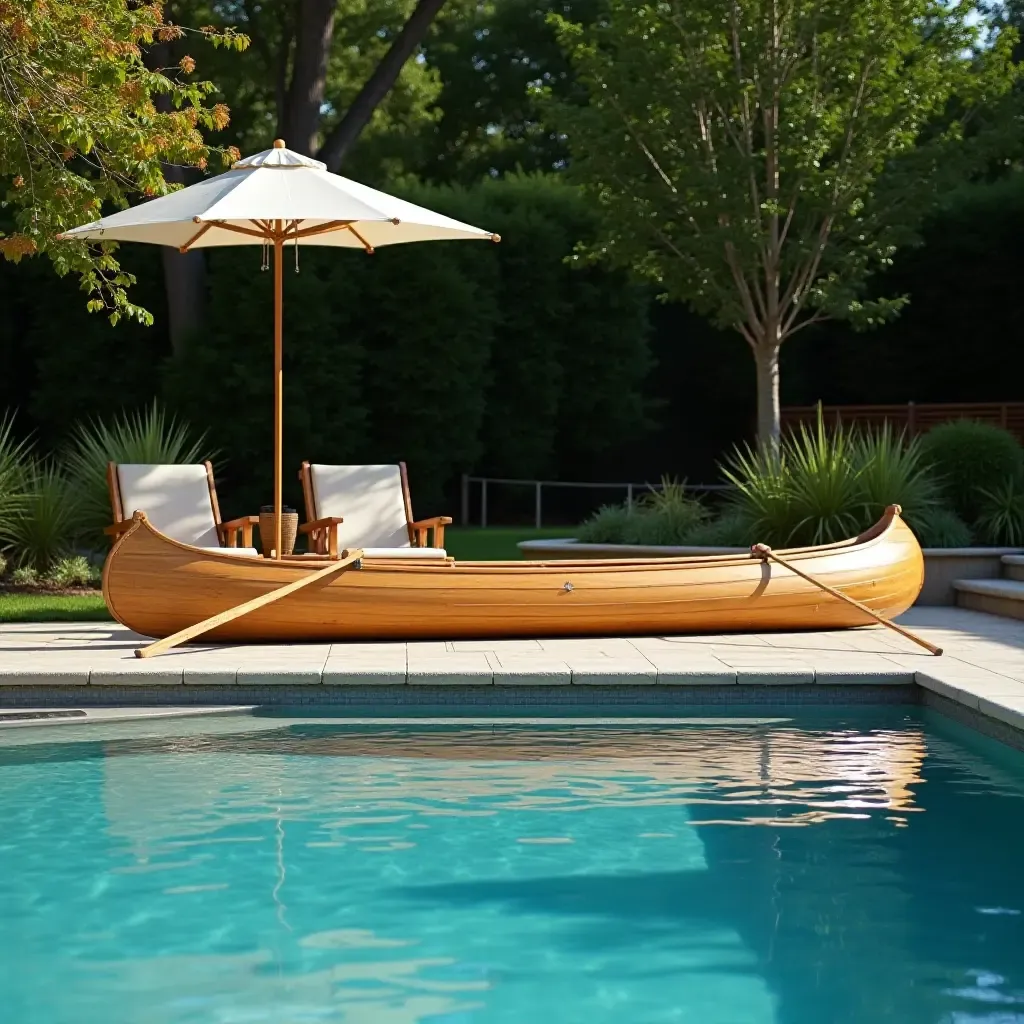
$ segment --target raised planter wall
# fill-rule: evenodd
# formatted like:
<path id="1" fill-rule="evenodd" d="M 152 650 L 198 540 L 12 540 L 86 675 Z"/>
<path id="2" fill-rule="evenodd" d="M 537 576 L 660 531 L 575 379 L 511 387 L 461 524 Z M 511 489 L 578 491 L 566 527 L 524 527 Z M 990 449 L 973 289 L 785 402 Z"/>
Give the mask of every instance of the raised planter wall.
<path id="1" fill-rule="evenodd" d="M 952 585 L 955 580 L 999 578 L 1002 555 L 1022 553 L 1020 548 L 981 548 L 949 549 L 935 548 L 924 549 L 925 569 L 925 582 L 916 604 L 928 606 L 956 605 L 956 596 Z M 650 557 L 684 557 L 746 553 L 749 549 L 730 547 L 653 546 L 616 544 L 597 544 L 581 543 L 572 538 L 525 541 L 517 544 L 524 558 L 542 560 L 567 559 L 596 559 Z"/>

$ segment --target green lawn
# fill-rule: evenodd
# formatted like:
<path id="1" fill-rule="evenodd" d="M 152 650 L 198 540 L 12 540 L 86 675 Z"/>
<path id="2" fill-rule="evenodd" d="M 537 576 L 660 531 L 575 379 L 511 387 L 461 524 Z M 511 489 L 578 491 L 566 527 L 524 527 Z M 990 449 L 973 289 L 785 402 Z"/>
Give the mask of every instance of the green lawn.
<path id="1" fill-rule="evenodd" d="M 574 528 L 570 526 L 537 529 L 526 527 L 497 527 L 493 528 L 465 527 L 447 527 L 445 531 L 445 547 L 449 555 L 453 556 L 458 560 L 516 560 L 522 557 L 516 545 L 520 541 L 545 538 L 571 537 L 574 533 Z"/>
<path id="2" fill-rule="evenodd" d="M 112 621 L 102 596 L 83 596 L 77 595 L 2 593 L 0 597 L 0 622 L 103 621 Z"/>
<path id="3" fill-rule="evenodd" d="M 111 617 L 101 596 L 44 594 L 0 593 L 0 622 L 111 621 Z M 445 533 L 445 546 L 449 554 L 460 560 L 517 560 L 522 556 L 515 544 L 526 539 L 572 536 L 572 527 L 550 527 L 539 530 L 526 527 L 508 528 L 448 527 Z"/>

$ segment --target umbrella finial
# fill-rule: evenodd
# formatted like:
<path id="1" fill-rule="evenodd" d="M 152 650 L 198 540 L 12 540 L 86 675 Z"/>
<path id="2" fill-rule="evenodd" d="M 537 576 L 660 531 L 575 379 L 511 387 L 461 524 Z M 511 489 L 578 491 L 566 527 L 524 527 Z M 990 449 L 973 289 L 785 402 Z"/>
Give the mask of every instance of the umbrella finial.
<path id="1" fill-rule="evenodd" d="M 286 142 L 282 139 L 275 139 L 273 143 L 273 148 L 278 149 L 282 149 L 286 148 Z"/>

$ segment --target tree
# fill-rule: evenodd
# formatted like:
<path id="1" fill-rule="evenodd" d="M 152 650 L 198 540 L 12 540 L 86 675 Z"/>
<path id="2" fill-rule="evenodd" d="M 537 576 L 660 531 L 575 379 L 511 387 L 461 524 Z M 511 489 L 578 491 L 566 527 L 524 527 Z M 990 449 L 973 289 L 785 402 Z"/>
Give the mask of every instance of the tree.
<path id="1" fill-rule="evenodd" d="M 196 60 L 185 54 L 174 68 L 148 68 L 143 50 L 155 41 L 182 37 L 185 30 L 164 22 L 162 2 L 138 5 L 109 0 L 0 0 L 0 176 L 7 187 L 3 205 L 7 215 L 0 238 L 0 251 L 9 261 L 46 251 L 58 273 L 78 272 L 93 310 L 107 309 L 114 324 L 124 314 L 148 323 L 152 316 L 128 300 L 126 289 L 135 279 L 121 268 L 110 247 L 59 240 L 60 231 L 99 216 L 104 203 L 125 207 L 134 196 L 163 194 L 169 188 L 162 169 L 167 164 L 204 168 L 214 151 L 203 138 L 202 129 L 221 130 L 229 123 L 227 106 L 207 102 L 214 88 L 210 82 L 191 80 Z M 206 28 L 197 33 L 217 46 L 242 50 L 248 41 L 237 33 Z M 218 151 L 227 163 L 233 156 L 227 149 Z"/>
<path id="2" fill-rule="evenodd" d="M 573 157 L 571 171 L 605 213 L 605 234 L 588 254 L 630 267 L 658 283 L 667 297 L 683 300 L 718 324 L 741 333 L 756 359 L 759 438 L 774 442 L 779 436 L 779 356 L 781 344 L 804 328 L 825 318 L 844 318 L 865 327 L 898 313 L 904 298 L 865 300 L 863 291 L 872 272 L 891 263 L 896 247 L 915 241 L 919 227 L 944 190 L 959 182 L 989 156 L 981 139 L 963 142 L 964 126 L 981 105 L 1011 87 L 1013 30 L 998 31 L 986 49 L 980 45 L 986 29 L 972 0 L 726 0 L 666 0 L 644 3 L 608 0 L 605 17 L 588 29 L 556 17 L 560 38 L 590 95 L 590 104 L 562 118 Z"/>
<path id="3" fill-rule="evenodd" d="M 562 168 L 569 156 L 565 136 L 545 120 L 544 97 L 553 95 L 568 103 L 585 102 L 586 96 L 558 42 L 549 14 L 555 11 L 577 23 L 590 24 L 597 18 L 600 0 L 464 0 L 454 7 L 451 1 L 425 48 L 427 63 L 438 72 L 443 86 L 437 103 L 440 113 L 434 138 L 434 155 L 423 171 L 434 180 L 473 183 L 484 175 L 496 176 L 517 170 L 546 172 Z"/>
<path id="4" fill-rule="evenodd" d="M 374 121 L 372 135 L 385 134 L 391 120 L 400 122 L 403 135 L 431 122 L 437 86 L 433 72 L 424 63 L 409 60 L 429 31 L 445 0 L 238 0 L 230 5 L 212 4 L 207 0 L 179 0 L 191 19 L 220 17 L 252 38 L 252 47 L 245 60 L 219 66 L 215 77 L 226 99 L 238 110 L 236 143 L 245 151 L 267 145 L 274 136 L 284 138 L 291 148 L 326 161 L 329 169 L 337 172 L 362 134 Z"/>

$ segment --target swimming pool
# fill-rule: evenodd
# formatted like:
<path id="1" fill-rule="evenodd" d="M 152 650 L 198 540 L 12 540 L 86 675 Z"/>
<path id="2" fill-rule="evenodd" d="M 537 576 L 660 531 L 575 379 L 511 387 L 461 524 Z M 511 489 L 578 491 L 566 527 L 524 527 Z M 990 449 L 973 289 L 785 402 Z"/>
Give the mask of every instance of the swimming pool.
<path id="1" fill-rule="evenodd" d="M 347 1024 L 570 1024 L 828 1024 L 1016 1024 L 1024 1021 L 1024 756 L 918 708 L 808 709 L 795 714 L 760 708 L 680 723 L 517 725 L 351 725 L 333 719 L 233 718 L 0 733 L 0 989 L 4 1024 L 205 1024 L 340 1022 Z"/>

